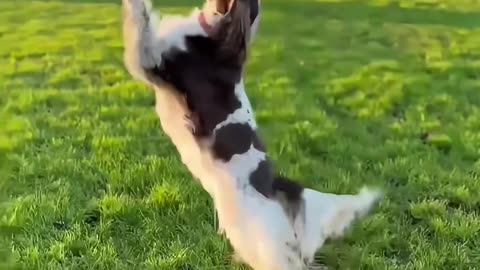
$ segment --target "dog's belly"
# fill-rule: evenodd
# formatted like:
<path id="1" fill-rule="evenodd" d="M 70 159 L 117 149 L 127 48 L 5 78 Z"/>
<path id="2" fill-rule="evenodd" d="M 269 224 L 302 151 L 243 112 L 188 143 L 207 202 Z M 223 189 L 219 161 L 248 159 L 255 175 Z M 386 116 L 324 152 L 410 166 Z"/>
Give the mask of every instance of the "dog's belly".
<path id="1" fill-rule="evenodd" d="M 192 174 L 194 178 L 199 179 L 204 189 L 213 197 L 214 195 L 214 186 L 212 185 L 213 179 L 210 181 L 205 181 L 213 177 L 205 166 L 207 163 L 209 157 L 200 148 L 190 129 L 185 126 L 184 116 L 189 113 L 183 97 L 176 91 L 172 89 L 167 85 L 163 85 L 162 88 L 155 88 L 156 102 L 156 112 L 159 118 L 163 130 L 170 139 L 177 149 L 182 161 Z"/>
<path id="2" fill-rule="evenodd" d="M 188 109 L 182 96 L 177 91 L 173 90 L 164 84 L 161 88 L 155 88 L 156 100 L 156 111 L 161 123 L 162 128 L 167 136 L 169 137 L 179 153 L 182 161 L 196 179 L 200 182 L 202 186 L 209 194 L 212 198 L 219 216 L 220 229 L 225 226 L 221 224 L 237 224 L 239 203 L 236 183 L 236 179 L 228 169 L 223 166 L 218 166 L 218 163 L 213 158 L 211 153 L 203 142 L 199 142 L 194 136 L 189 128 L 185 124 L 184 114 L 189 113 Z"/>

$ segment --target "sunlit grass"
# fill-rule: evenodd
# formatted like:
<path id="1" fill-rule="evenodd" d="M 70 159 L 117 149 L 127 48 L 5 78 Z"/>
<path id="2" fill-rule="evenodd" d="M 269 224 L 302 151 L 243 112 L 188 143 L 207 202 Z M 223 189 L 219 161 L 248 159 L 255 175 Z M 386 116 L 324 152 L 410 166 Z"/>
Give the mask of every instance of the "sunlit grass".
<path id="1" fill-rule="evenodd" d="M 474 0 L 386 1 L 364 1 L 264 0 L 262 27 L 249 59 L 246 83 L 261 130 L 278 170 L 311 187 L 330 192 L 355 192 L 366 183 L 384 187 L 387 193 L 380 207 L 369 217 L 355 226 L 345 238 L 327 243 L 318 257 L 333 269 L 474 269 L 480 265 L 480 108 L 480 2 Z M 0 117 L 0 211 L 0 268 L 13 269 L 13 261 L 21 269 L 243 269 L 231 261 L 229 244 L 215 233 L 211 201 L 182 164 L 175 149 L 163 133 L 153 109 L 154 94 L 143 85 L 132 80 L 123 67 L 120 25 L 120 2 L 111 0 L 27 1 L 0 0 L 0 102 L 2 113 Z M 156 1 L 165 12 L 187 12 L 202 1 Z"/>

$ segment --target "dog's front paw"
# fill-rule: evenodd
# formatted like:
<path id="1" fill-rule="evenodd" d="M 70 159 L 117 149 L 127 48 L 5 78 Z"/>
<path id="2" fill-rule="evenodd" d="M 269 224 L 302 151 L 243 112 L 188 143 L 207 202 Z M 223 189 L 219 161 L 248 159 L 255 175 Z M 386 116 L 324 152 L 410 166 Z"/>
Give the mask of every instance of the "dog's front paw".
<path id="1" fill-rule="evenodd" d="M 122 0 L 123 4 L 132 9 L 136 9 L 140 8 L 144 6 L 144 1 L 142 0 Z"/>
<path id="2" fill-rule="evenodd" d="M 152 6 L 150 1 L 148 0 L 123 0 L 123 5 L 128 8 L 133 16 L 137 19 L 144 19 L 149 16 L 148 15 L 150 11 Z"/>
<path id="3" fill-rule="evenodd" d="M 191 115 L 184 115 L 184 119 L 186 128 L 190 130 L 193 135 L 195 135 L 196 127 Z"/>

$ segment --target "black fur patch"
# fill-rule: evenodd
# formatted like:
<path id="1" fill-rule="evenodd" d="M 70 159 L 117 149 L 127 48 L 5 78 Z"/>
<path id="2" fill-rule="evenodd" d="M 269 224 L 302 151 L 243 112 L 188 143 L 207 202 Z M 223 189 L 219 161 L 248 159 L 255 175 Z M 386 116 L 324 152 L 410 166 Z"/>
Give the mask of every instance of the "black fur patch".
<path id="1" fill-rule="evenodd" d="M 304 218 L 305 206 L 305 202 L 302 196 L 304 189 L 302 185 L 289 179 L 285 177 L 278 176 L 273 179 L 272 187 L 273 191 L 273 196 L 282 206 L 285 212 L 292 222 L 297 218 L 302 217 Z"/>
<path id="2" fill-rule="evenodd" d="M 276 193 L 281 192 L 285 194 L 286 199 L 290 201 L 294 201 L 299 200 L 302 196 L 302 195 L 304 188 L 301 184 L 293 181 L 285 177 L 278 176 L 273 180 L 273 184 L 272 186 L 274 193 Z"/>
<path id="3" fill-rule="evenodd" d="M 258 17 L 259 9 L 259 5 L 258 1 L 260 0 L 250 0 L 250 21 L 252 24 L 257 17 Z"/>
<path id="4" fill-rule="evenodd" d="M 254 132 L 252 140 L 253 140 L 253 144 L 254 148 L 260 151 L 265 152 L 266 152 L 266 148 L 264 144 L 260 139 L 257 132 Z"/>
<path id="5" fill-rule="evenodd" d="M 231 159 L 233 155 L 238 154 L 242 154 L 248 151 L 253 143 L 253 138 L 256 137 L 255 131 L 246 123 L 233 123 L 222 127 L 216 131 L 215 139 L 213 146 L 213 152 L 217 158 L 227 162 Z"/>
<path id="6" fill-rule="evenodd" d="M 259 163 L 257 169 L 251 173 L 249 180 L 250 184 L 254 187 L 256 191 L 269 198 L 273 195 L 272 188 L 273 173 L 273 169 L 270 161 L 264 160 Z"/>

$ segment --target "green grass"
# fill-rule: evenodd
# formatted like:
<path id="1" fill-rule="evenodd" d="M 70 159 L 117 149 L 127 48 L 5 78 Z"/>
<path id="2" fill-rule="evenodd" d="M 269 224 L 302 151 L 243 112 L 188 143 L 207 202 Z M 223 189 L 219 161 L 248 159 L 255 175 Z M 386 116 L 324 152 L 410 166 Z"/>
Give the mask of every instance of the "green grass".
<path id="1" fill-rule="evenodd" d="M 263 135 L 279 170 L 310 187 L 330 192 L 356 192 L 364 183 L 385 187 L 386 197 L 371 216 L 359 223 L 342 239 L 329 242 L 320 252 L 320 259 L 333 269 L 480 269 L 480 2 L 476 0 L 326 1 L 302 0 L 264 0 L 261 31 L 251 53 L 246 83 Z M 25 1 L 1 0 L 0 5 L 0 165 L 1 174 L 0 191 L 0 268 L 7 269 L 176 269 L 244 269 L 231 261 L 229 244 L 215 233 L 211 201 L 182 164 L 173 146 L 163 133 L 153 109 L 154 99 L 152 92 L 130 78 L 123 67 L 120 25 L 120 1 L 106 0 Z M 185 12 L 202 1 L 157 0 L 166 12 Z"/>

